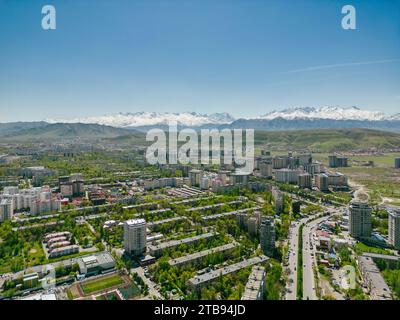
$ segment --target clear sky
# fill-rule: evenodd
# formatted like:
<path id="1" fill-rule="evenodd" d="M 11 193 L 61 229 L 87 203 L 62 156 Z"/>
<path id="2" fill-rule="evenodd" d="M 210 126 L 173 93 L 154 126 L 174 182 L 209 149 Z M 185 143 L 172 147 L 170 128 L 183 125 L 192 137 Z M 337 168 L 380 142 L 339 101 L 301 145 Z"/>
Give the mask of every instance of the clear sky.
<path id="1" fill-rule="evenodd" d="M 119 112 L 158 111 L 178 112 L 191 111 L 203 113 L 228 112 L 237 117 L 252 117 L 277 109 L 300 106 L 324 106 L 328 105 L 353 106 L 390 113 L 400 112 L 400 0 L 245 0 L 17 0 L 0 0 L 0 122 L 54 118 L 58 119 L 100 115 Z M 41 28 L 41 7 L 46 4 L 55 5 L 57 12 L 57 30 L 45 31 Z M 341 25 L 341 7 L 346 4 L 354 5 L 357 11 L 357 30 L 342 30 Z"/>

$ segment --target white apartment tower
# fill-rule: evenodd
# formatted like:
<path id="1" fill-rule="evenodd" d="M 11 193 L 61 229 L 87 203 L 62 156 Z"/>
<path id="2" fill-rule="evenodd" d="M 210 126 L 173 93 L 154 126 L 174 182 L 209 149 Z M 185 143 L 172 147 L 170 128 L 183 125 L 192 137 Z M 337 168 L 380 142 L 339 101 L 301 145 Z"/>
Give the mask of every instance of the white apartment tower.
<path id="1" fill-rule="evenodd" d="M 400 249 L 400 208 L 395 208 L 397 209 L 391 209 L 387 211 L 389 211 L 388 222 L 388 237 L 389 243 L 395 247 L 396 249 Z"/>
<path id="2" fill-rule="evenodd" d="M 143 219 L 132 219 L 128 220 L 124 223 L 124 244 L 125 252 L 132 255 L 139 256 L 146 252 L 146 221 Z"/>

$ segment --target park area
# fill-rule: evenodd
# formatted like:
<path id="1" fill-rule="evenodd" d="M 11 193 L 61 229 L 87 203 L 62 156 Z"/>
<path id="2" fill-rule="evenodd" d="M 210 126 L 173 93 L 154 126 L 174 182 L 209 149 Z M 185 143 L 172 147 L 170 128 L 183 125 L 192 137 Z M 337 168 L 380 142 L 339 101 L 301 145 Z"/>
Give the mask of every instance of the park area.
<path id="1" fill-rule="evenodd" d="M 84 294 L 87 295 L 97 292 L 98 292 L 111 288 L 116 287 L 123 284 L 124 282 L 120 275 L 116 274 L 112 274 L 114 275 L 99 278 L 81 283 L 81 287 Z"/>
<path id="2" fill-rule="evenodd" d="M 67 289 L 67 295 L 70 300 L 80 299 L 89 300 L 120 300 L 122 299 L 127 300 L 134 299 L 141 296 L 141 290 L 127 275 L 123 275 L 116 273 L 86 280 L 80 283 L 75 283 Z"/>

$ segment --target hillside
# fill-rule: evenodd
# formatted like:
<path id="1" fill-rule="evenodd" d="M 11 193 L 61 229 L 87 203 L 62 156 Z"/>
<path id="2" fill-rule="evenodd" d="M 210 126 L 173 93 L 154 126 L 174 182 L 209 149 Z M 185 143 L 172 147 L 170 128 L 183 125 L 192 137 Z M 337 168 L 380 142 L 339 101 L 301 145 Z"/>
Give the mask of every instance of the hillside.
<path id="1" fill-rule="evenodd" d="M 39 122 L 16 122 L 4 123 L 0 123 L 0 136 L 10 135 L 15 133 L 34 128 L 39 128 L 48 125 L 48 123 L 41 121 Z"/>
<path id="2" fill-rule="evenodd" d="M 255 144 L 256 148 L 265 147 L 273 150 L 306 149 L 317 152 L 328 152 L 375 148 L 380 149 L 387 149 L 400 148 L 400 133 L 396 133 L 384 131 L 365 129 L 319 129 L 317 130 L 296 130 L 274 131 L 255 131 Z M 139 141 L 138 136 L 126 135 L 103 140 L 112 143 L 132 144 Z"/>
<path id="3" fill-rule="evenodd" d="M 255 135 L 255 144 L 277 149 L 277 148 L 286 149 L 308 149 L 313 151 L 326 152 L 373 148 L 383 149 L 400 148 L 400 134 L 390 132 L 366 129 L 341 129 L 339 130 L 325 129 L 319 130 L 283 131 L 275 132 L 257 131 Z"/>
<path id="4" fill-rule="evenodd" d="M 275 118 L 273 119 L 239 119 L 228 125 L 223 125 L 219 128 L 229 127 L 230 128 L 240 128 L 244 129 L 249 128 L 262 131 L 278 131 L 289 130 L 332 129 L 338 130 L 341 129 L 351 129 L 358 128 L 376 130 L 382 130 L 394 132 L 400 132 L 400 120 L 379 120 L 375 121 L 363 120 L 344 120 L 322 119 L 291 119 Z"/>
<path id="5" fill-rule="evenodd" d="M 58 140 L 74 139 L 91 140 L 95 140 L 107 138 L 112 138 L 127 135 L 131 135 L 137 133 L 136 131 L 95 124 L 87 124 L 75 123 L 71 124 L 58 123 L 54 124 L 49 124 L 41 127 L 26 129 L 13 134 L 9 134 L 0 138 L 0 140 L 11 141 L 44 142 Z"/>

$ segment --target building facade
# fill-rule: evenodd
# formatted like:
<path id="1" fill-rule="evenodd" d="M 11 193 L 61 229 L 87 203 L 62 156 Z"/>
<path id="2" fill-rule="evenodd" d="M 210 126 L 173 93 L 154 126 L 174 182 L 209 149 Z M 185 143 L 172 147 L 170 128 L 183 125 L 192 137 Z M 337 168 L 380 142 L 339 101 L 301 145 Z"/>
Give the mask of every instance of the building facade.
<path id="1" fill-rule="evenodd" d="M 264 254 L 271 257 L 273 255 L 275 247 L 275 231 L 274 218 L 269 216 L 263 216 L 262 219 L 260 226 L 260 244 Z"/>
<path id="2" fill-rule="evenodd" d="M 133 219 L 125 221 L 124 226 L 124 243 L 125 253 L 132 255 L 139 256 L 146 252 L 146 243 L 147 242 L 146 235 L 147 237 L 146 228 L 146 221 L 143 219 Z"/>
<path id="3" fill-rule="evenodd" d="M 354 201 L 350 204 L 349 210 L 350 208 L 349 217 L 349 232 L 352 237 L 357 238 L 366 238 L 370 237 L 372 229 L 371 222 L 371 218 L 372 208 L 366 202 Z"/>
<path id="4" fill-rule="evenodd" d="M 396 208 L 398 209 L 391 209 L 387 211 L 389 211 L 388 222 L 388 237 L 389 243 L 395 247 L 396 249 L 400 249 L 400 208 Z"/>

